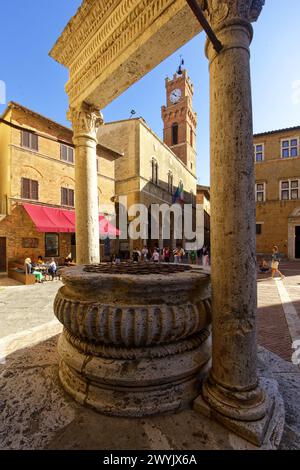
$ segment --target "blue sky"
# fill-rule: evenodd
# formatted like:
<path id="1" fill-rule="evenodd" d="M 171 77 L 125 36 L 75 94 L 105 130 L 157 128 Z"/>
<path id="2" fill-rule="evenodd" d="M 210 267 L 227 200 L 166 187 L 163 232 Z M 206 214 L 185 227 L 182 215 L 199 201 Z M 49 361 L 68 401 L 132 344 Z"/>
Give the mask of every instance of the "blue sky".
<path id="1" fill-rule="evenodd" d="M 7 101 L 14 100 L 63 124 L 69 125 L 66 119 L 68 100 L 63 88 L 68 78 L 68 72 L 47 55 L 49 51 L 70 17 L 76 12 L 82 0 L 0 0 L 1 35 L 0 48 L 0 80 L 5 81 Z M 254 24 L 254 38 L 251 48 L 251 55 L 254 125 L 254 132 L 260 132 L 280 128 L 300 125 L 300 0 L 266 0 L 266 4 L 258 22 Z M 165 95 L 164 80 L 167 75 L 171 77 L 178 66 L 180 53 L 182 54 L 187 69 L 195 87 L 194 108 L 198 115 L 197 147 L 198 151 L 197 172 L 201 184 L 209 184 L 209 87 L 208 64 L 204 54 L 205 36 L 203 32 L 167 59 L 103 110 L 105 120 L 109 121 L 129 118 L 131 108 L 135 109 L 138 115 L 143 117 L 158 135 L 162 137 L 161 105 L 165 103 Z M 6 107 L 0 104 L 0 114 Z"/>

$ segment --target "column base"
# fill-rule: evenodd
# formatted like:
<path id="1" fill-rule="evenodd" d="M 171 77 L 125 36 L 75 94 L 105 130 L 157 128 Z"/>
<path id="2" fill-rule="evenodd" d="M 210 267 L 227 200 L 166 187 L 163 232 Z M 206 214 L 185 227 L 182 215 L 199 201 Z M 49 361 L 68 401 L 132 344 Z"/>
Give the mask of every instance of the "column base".
<path id="1" fill-rule="evenodd" d="M 193 406 L 194 410 L 207 417 L 214 419 L 239 436 L 250 442 L 256 446 L 266 449 L 276 449 L 280 443 L 284 429 L 285 417 L 284 403 L 278 389 L 278 384 L 276 380 L 267 378 L 260 378 L 260 387 L 265 395 L 265 412 L 262 418 L 250 421 L 228 417 L 213 408 L 209 402 L 200 395 L 195 400 Z"/>

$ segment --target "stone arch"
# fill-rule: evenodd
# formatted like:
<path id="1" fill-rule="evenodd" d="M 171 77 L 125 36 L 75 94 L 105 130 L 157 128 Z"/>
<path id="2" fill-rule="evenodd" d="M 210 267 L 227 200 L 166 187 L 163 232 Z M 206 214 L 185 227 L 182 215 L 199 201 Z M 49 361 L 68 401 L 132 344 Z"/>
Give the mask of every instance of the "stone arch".
<path id="1" fill-rule="evenodd" d="M 298 207 L 294 209 L 289 216 L 289 218 L 291 218 L 300 217 L 300 207 Z"/>
<path id="2" fill-rule="evenodd" d="M 41 171 L 34 167 L 29 165 L 23 165 L 21 169 L 21 176 L 24 178 L 26 178 L 34 180 L 41 178 L 44 178 L 44 176 Z"/>
<path id="3" fill-rule="evenodd" d="M 172 145 L 174 145 L 178 144 L 178 140 L 179 128 L 178 122 L 174 122 L 172 125 L 172 130 L 171 141 Z"/>
<path id="4" fill-rule="evenodd" d="M 67 176 L 64 176 L 60 178 L 60 187 L 65 187 L 70 189 L 74 189 L 75 187 L 75 179 L 71 177 Z"/>

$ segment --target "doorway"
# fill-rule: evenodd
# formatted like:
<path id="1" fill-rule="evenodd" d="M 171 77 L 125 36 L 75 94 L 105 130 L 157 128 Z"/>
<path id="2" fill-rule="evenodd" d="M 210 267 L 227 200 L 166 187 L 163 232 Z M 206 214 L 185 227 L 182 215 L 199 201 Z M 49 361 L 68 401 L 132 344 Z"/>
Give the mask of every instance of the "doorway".
<path id="1" fill-rule="evenodd" d="M 76 260 L 76 237 L 75 233 L 72 233 L 71 236 L 71 255 L 73 260 Z"/>
<path id="2" fill-rule="evenodd" d="M 6 253 L 6 238 L 4 237 L 0 237 L 0 273 L 3 273 L 7 271 L 6 266 L 7 266 Z"/>
<path id="3" fill-rule="evenodd" d="M 295 229 L 295 258 L 300 259 L 300 226 L 296 226 Z"/>

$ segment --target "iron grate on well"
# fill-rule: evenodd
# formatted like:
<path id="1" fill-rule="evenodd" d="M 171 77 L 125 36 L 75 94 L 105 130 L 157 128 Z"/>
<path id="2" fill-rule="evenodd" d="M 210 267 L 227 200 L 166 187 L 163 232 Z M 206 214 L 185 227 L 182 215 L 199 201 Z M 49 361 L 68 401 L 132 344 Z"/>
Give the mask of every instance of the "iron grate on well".
<path id="1" fill-rule="evenodd" d="M 107 274 L 147 275 L 158 274 L 163 275 L 174 274 L 191 270 L 192 268 L 187 265 L 174 264 L 160 263 L 143 263 L 119 263 L 121 264 L 104 263 L 92 265 L 86 265 L 83 271 L 92 273 Z"/>

